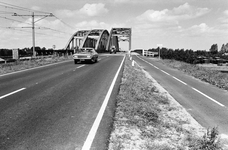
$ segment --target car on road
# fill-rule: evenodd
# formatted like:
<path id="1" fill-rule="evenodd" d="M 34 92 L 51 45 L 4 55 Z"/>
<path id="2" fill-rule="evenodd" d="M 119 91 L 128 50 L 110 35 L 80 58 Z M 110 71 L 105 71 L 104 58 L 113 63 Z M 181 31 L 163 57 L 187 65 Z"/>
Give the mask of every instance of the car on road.
<path id="1" fill-rule="evenodd" d="M 82 62 L 89 62 L 94 63 L 98 61 L 98 54 L 95 50 L 94 48 L 81 48 L 77 50 L 73 55 L 74 63 L 76 64 Z"/>
<path id="2" fill-rule="evenodd" d="M 110 54 L 114 53 L 115 54 L 116 54 L 116 50 L 115 46 L 112 46 L 110 50 Z"/>

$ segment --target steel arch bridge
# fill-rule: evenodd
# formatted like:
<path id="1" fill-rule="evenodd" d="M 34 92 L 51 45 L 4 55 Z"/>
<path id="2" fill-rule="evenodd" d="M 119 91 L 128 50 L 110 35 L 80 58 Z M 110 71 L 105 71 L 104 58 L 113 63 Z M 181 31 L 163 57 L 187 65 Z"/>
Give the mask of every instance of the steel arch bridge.
<path id="1" fill-rule="evenodd" d="M 122 41 L 128 41 L 129 43 L 129 51 L 131 48 L 131 28 L 112 28 L 110 32 L 110 34 L 107 30 L 103 29 L 84 30 L 80 30 L 73 34 L 67 43 L 65 47 L 65 50 L 72 50 L 75 52 L 77 49 L 85 47 L 90 47 L 95 49 L 98 53 L 109 52 L 110 48 L 113 46 L 115 46 L 116 50 L 119 51 L 119 42 Z"/>

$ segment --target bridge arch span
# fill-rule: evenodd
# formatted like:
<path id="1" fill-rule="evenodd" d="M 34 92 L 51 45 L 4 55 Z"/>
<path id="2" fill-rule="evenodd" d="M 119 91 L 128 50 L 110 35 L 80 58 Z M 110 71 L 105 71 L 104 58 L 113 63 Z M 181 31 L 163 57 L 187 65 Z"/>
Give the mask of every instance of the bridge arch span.
<path id="1" fill-rule="evenodd" d="M 109 36 L 109 32 L 107 30 L 101 29 L 93 29 L 95 30 L 91 30 L 86 36 L 83 42 L 82 47 L 91 47 L 95 49 L 96 51 L 100 53 L 100 52 L 104 52 L 106 51 L 106 47 L 108 40 Z"/>
<path id="2" fill-rule="evenodd" d="M 98 40 L 95 48 L 97 51 L 98 52 L 105 52 L 109 50 L 106 48 L 108 41 L 109 36 L 109 32 L 107 30 L 103 30 Z"/>
<path id="3" fill-rule="evenodd" d="M 76 32 L 75 32 L 68 41 L 65 47 L 65 50 L 74 50 L 74 51 L 79 48 L 81 48 L 84 40 L 90 31 L 91 30 L 80 30 Z"/>

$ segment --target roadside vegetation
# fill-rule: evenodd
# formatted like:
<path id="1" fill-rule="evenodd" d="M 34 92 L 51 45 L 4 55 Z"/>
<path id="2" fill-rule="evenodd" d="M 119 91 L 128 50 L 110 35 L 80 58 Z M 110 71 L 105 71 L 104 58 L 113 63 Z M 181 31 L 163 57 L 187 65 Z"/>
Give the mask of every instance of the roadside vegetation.
<path id="1" fill-rule="evenodd" d="M 219 66 L 206 64 L 190 64 L 183 62 L 175 60 L 174 60 L 165 59 L 161 61 L 166 65 L 171 67 L 182 71 L 192 76 L 201 80 L 209 83 L 223 89 L 228 90 L 228 66 L 224 66 L 223 68 Z"/>
<path id="2" fill-rule="evenodd" d="M 21 60 L 16 61 L 8 63 L 4 63 L 0 64 L 0 75 L 3 74 L 17 71 L 22 70 L 23 70 L 36 67 L 45 65 L 58 62 L 63 61 L 70 59 L 71 59 L 71 57 L 67 57 L 63 56 L 62 57 L 56 56 L 48 56 L 44 57 L 40 56 L 42 57 L 38 57 L 35 59 Z"/>
<path id="3" fill-rule="evenodd" d="M 133 67 L 131 66 L 131 62 L 128 57 L 125 62 L 123 75 L 118 96 L 117 97 L 117 105 L 114 119 L 113 130 L 110 137 L 109 146 L 108 150 L 181 150 L 220 150 L 222 146 L 219 140 L 217 128 L 214 128 L 206 130 L 195 121 L 180 104 L 175 101 L 150 75 L 137 65 Z"/>

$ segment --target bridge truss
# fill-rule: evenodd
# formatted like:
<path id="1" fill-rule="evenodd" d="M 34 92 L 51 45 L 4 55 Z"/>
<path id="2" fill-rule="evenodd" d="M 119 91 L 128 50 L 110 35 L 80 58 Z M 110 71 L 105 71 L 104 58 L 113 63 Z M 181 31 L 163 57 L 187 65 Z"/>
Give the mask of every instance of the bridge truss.
<path id="1" fill-rule="evenodd" d="M 112 28 L 110 32 L 110 34 L 107 30 L 103 29 L 83 30 L 78 31 L 72 35 L 67 44 L 65 47 L 65 50 L 74 50 L 74 53 L 78 48 L 89 47 L 94 48 L 98 53 L 107 52 L 109 51 L 112 46 L 115 46 L 116 50 L 119 51 L 119 42 L 121 41 L 125 41 L 129 42 L 129 51 L 131 48 L 131 35 L 132 31 L 131 28 Z"/>

